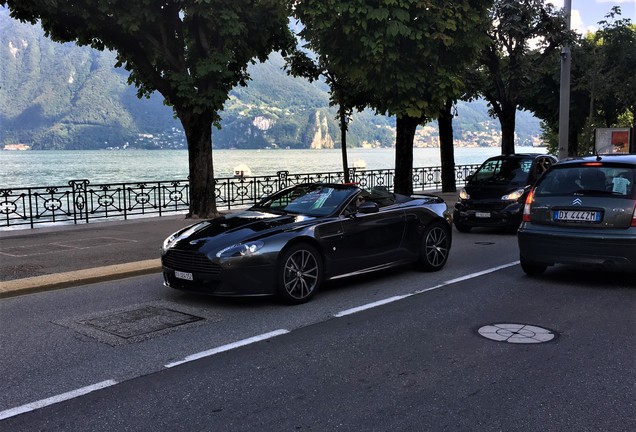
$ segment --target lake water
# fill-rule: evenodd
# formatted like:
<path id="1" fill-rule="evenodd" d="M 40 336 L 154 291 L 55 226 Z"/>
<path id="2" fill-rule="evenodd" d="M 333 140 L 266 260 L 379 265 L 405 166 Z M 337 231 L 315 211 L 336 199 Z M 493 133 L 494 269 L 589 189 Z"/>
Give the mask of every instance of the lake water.
<path id="1" fill-rule="evenodd" d="M 0 189 L 43 186 L 64 186 L 69 180 L 88 179 L 92 184 L 124 182 L 178 180 L 186 179 L 188 175 L 187 150 L 129 150 L 111 151 L 105 150 L 85 151 L 0 151 Z M 341 149 L 327 150 L 213 150 L 214 173 L 216 178 L 231 177 L 239 164 L 247 164 L 253 176 L 271 175 L 279 171 L 288 171 L 293 174 L 340 171 L 342 167 Z M 349 167 L 362 160 L 368 170 L 394 169 L 395 149 L 357 149 L 349 149 L 347 154 Z M 455 161 L 457 165 L 477 164 L 489 157 L 500 154 L 500 148 L 455 148 Z M 414 148 L 414 167 L 440 166 L 439 148 Z M 545 152 L 545 148 L 517 147 L 516 152 Z"/>

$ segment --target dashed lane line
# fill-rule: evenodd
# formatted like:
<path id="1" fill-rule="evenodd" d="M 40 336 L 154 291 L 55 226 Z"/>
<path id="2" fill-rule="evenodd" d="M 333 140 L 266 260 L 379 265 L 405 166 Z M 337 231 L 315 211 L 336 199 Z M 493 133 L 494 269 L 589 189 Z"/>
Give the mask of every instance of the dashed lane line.
<path id="1" fill-rule="evenodd" d="M 412 295 L 411 293 L 406 295 L 396 296 L 364 305 L 348 309 L 334 314 L 334 317 L 341 317 L 349 315 L 383 305 L 397 301 L 403 299 Z"/>
<path id="2" fill-rule="evenodd" d="M 84 387 L 34 402 L 0 412 L 0 420 L 2 420 L 24 413 L 28 412 L 71 399 L 117 384 L 117 381 L 111 380 L 108 380 Z"/>
<path id="3" fill-rule="evenodd" d="M 433 287 L 417 291 L 412 294 L 418 294 L 434 290 L 453 284 L 471 279 L 501 270 L 510 267 L 520 264 L 519 260 L 513 262 L 498 266 L 478 272 L 447 281 L 443 283 Z"/>
<path id="4" fill-rule="evenodd" d="M 252 337 L 204 351 L 187 356 L 182 360 L 166 364 L 164 367 L 170 368 L 189 362 L 230 350 L 267 339 L 269 339 L 281 335 L 289 333 L 290 330 L 280 329 L 274 331 Z"/>
<path id="5" fill-rule="evenodd" d="M 392 297 L 367 304 L 344 310 L 333 315 L 338 318 L 373 308 L 390 303 L 401 300 L 408 297 L 430 291 L 445 287 L 449 285 L 468 280 L 503 269 L 519 264 L 519 261 L 515 261 L 510 263 L 484 270 L 444 282 L 436 286 L 416 291 L 412 293 L 404 295 Z"/>

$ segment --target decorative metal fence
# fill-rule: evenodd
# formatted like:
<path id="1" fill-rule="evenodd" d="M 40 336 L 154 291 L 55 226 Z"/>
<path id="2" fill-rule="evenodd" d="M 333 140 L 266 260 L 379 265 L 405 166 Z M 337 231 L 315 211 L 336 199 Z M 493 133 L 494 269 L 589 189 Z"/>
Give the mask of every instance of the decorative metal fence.
<path id="1" fill-rule="evenodd" d="M 0 189 L 0 227 L 34 226 L 43 224 L 70 223 L 77 224 L 106 219 L 125 219 L 183 213 L 187 213 L 189 206 L 189 180 L 100 184 L 91 185 L 89 180 L 70 180 L 67 186 L 58 186 Z M 345 178 L 343 172 L 291 174 L 287 171 L 280 171 L 275 175 L 251 177 L 225 178 L 216 179 L 216 202 L 219 210 L 237 208 L 252 205 L 264 196 L 291 185 L 308 182 L 343 183 Z M 384 186 L 392 190 L 395 170 L 358 170 L 351 168 L 349 173 L 351 181 L 358 183 L 362 187 Z M 441 168 L 437 167 L 413 168 L 413 190 L 433 190 L 441 188 Z M 455 169 L 455 177 L 458 185 L 464 184 L 466 177 L 477 169 L 479 165 L 458 165 Z"/>

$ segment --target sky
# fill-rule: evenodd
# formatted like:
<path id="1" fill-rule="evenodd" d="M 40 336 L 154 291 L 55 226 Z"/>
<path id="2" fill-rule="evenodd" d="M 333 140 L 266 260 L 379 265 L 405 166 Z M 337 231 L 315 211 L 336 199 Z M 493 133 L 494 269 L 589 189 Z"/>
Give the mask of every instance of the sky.
<path id="1" fill-rule="evenodd" d="M 585 34 L 590 31 L 595 31 L 599 28 L 598 22 L 605 19 L 605 15 L 609 13 L 614 6 L 619 6 L 621 9 L 621 17 L 631 19 L 632 24 L 636 24 L 636 0 L 571 0 L 571 28 L 581 34 Z M 550 3 L 559 8 L 563 8 L 565 0 L 549 0 L 545 2 Z"/>

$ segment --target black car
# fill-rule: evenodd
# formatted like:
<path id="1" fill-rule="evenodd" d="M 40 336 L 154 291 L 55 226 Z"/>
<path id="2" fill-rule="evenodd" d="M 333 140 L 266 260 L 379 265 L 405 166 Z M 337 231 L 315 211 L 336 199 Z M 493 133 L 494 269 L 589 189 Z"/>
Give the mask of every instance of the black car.
<path id="1" fill-rule="evenodd" d="M 301 303 L 310 299 L 324 281 L 415 262 L 421 270 L 439 271 L 446 263 L 451 245 L 451 216 L 444 201 L 437 196 L 427 195 L 406 196 L 392 193 L 382 187 L 366 190 L 352 185 L 313 183 L 293 186 L 272 194 L 247 210 L 194 224 L 168 237 L 163 244 L 162 262 L 165 284 L 172 288 L 221 296 L 270 295 L 277 294 L 289 303 Z"/>
<path id="2" fill-rule="evenodd" d="M 542 154 L 514 154 L 493 157 L 488 159 L 479 167 L 477 171 L 467 178 L 467 184 L 460 192 L 458 201 L 455 205 L 453 220 L 458 232 L 468 232 L 474 227 L 484 227 L 503 228 L 515 233 L 520 224 L 524 203 L 532 185 L 549 167 L 557 162 L 556 158 L 550 155 Z"/>

